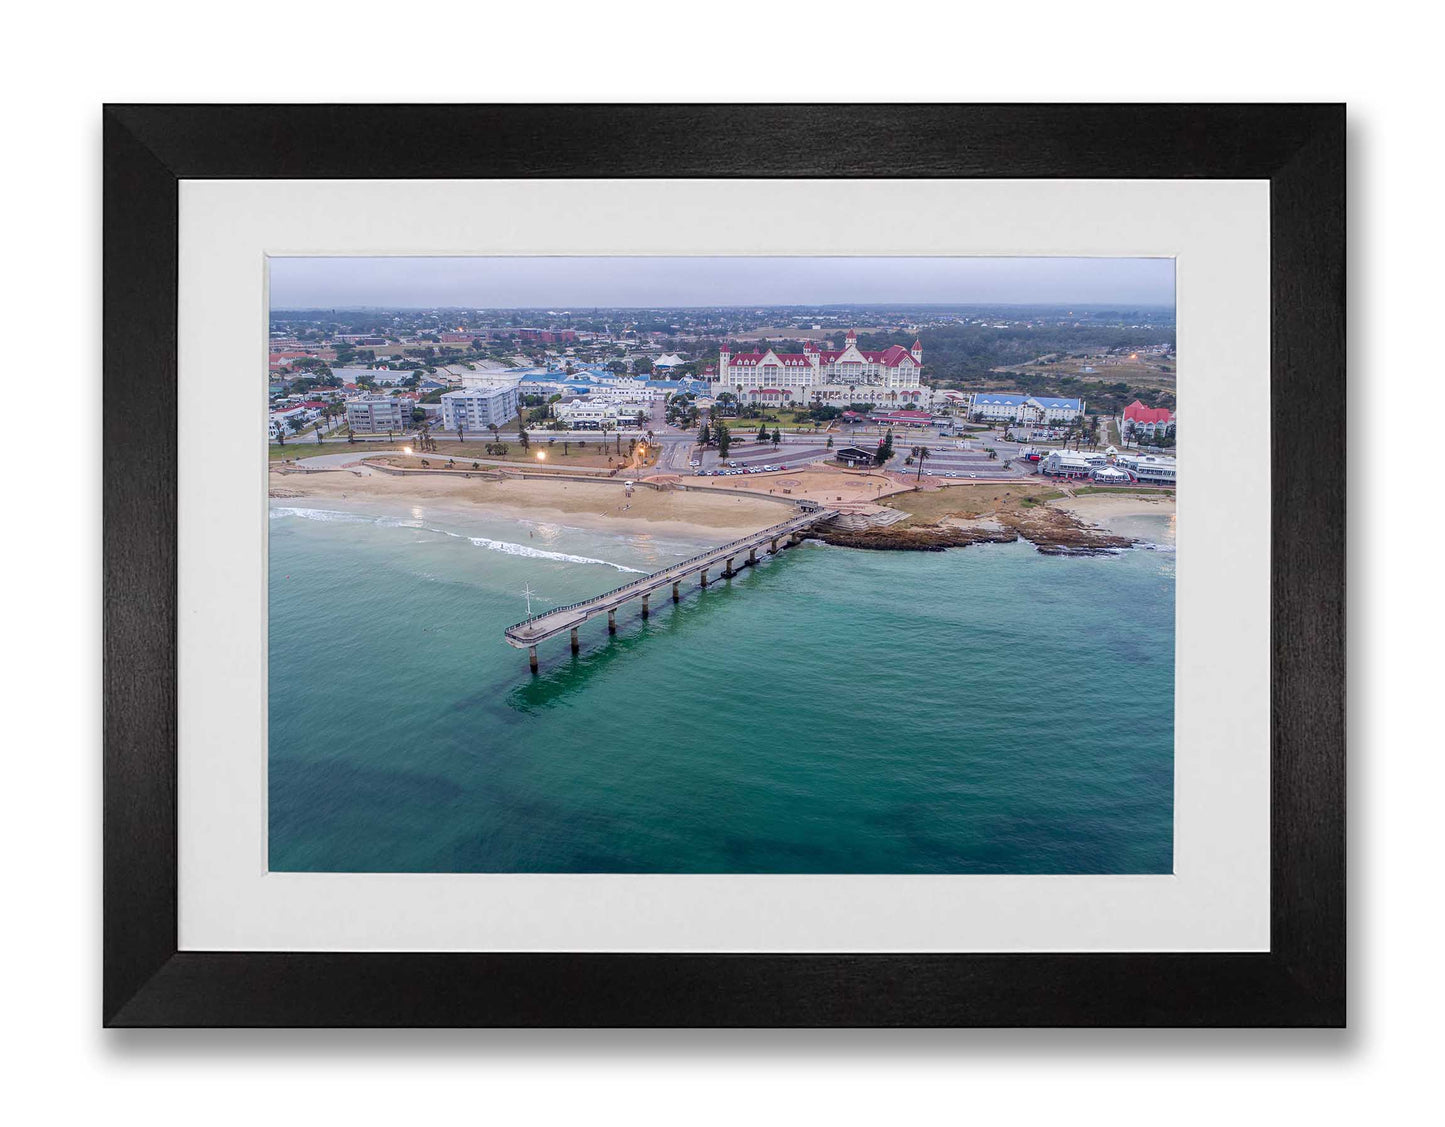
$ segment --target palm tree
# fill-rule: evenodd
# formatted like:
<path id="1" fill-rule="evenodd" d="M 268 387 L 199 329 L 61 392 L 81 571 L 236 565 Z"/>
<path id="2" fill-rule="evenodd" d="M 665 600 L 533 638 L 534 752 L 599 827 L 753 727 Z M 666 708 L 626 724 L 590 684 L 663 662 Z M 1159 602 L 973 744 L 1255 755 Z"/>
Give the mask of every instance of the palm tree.
<path id="1" fill-rule="evenodd" d="M 914 448 L 914 453 L 917 459 L 918 469 L 917 480 L 921 482 L 921 472 L 925 461 L 930 457 L 931 453 L 930 449 L 926 446 L 918 446 Z"/>

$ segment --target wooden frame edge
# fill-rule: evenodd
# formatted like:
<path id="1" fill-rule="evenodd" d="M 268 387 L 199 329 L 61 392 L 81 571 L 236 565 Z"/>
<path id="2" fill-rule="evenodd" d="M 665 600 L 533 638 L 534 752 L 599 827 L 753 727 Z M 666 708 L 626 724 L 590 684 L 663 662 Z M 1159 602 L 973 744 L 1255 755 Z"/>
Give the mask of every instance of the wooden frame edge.
<path id="1" fill-rule="evenodd" d="M 239 1025 L 1209 1025 L 1342 1026 L 1345 1021 L 1344 830 L 1344 483 L 1303 469 L 1344 457 L 1344 106 L 818 106 L 782 107 L 110 106 L 104 117 L 104 573 L 105 659 L 103 1021 L 107 1026 Z M 631 128 L 688 129 L 680 162 L 698 176 L 728 135 L 855 137 L 860 129 L 898 144 L 983 126 L 922 171 L 923 175 L 1216 176 L 1270 179 L 1272 207 L 1272 546 L 1271 950 L 1268 954 L 996 955 L 539 955 L 184 952 L 177 950 L 176 669 L 176 467 L 146 435 L 175 422 L 179 178 L 191 176 L 366 175 L 345 142 L 372 117 L 433 126 L 461 114 L 471 121 L 554 125 L 571 136 Z M 561 175 L 559 166 L 502 153 L 481 155 L 452 176 Z M 341 143 L 305 157 L 284 142 L 292 130 L 319 115 L 337 128 Z M 891 176 L 864 161 L 834 158 L 820 146 L 809 176 Z M 142 382 L 168 394 L 160 414 L 131 393 Z M 1165 155 L 1140 164 L 1140 130 L 1160 140 Z M 414 175 L 440 174 L 422 159 Z"/>

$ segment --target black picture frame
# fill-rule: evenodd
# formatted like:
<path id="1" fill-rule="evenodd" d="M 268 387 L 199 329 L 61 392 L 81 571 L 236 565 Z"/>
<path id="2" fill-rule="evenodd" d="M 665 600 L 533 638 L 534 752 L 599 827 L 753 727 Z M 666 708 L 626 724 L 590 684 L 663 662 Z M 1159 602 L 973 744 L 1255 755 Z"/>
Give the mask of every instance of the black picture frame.
<path id="1" fill-rule="evenodd" d="M 111 1026 L 1342 1026 L 1345 1020 L 1344 702 L 1345 114 L 1342 105 L 111 105 L 104 108 L 104 1024 Z M 1272 339 L 1271 942 L 1268 953 L 746 955 L 257 953 L 177 950 L 177 471 L 169 445 L 154 435 L 176 425 L 178 181 L 189 178 L 739 177 L 1268 179 L 1270 186 Z M 658 153 L 645 172 L 617 153 Z"/>

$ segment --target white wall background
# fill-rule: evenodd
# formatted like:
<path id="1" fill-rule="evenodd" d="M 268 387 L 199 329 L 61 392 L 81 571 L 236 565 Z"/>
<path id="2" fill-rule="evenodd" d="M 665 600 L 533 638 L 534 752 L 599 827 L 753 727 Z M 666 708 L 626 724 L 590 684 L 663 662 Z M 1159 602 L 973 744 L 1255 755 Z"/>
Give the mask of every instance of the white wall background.
<path id="1" fill-rule="evenodd" d="M 4 932 L 6 1107 L 21 1121 L 139 1123 L 639 1122 L 1030 1122 L 1187 1124 L 1286 1117 L 1324 1122 L 1395 1118 L 1434 1105 L 1441 984 L 1436 955 L 1441 740 L 1437 721 L 1439 491 L 1411 465 L 1436 439 L 1390 431 L 1435 389 L 1441 243 L 1437 178 L 1424 173 L 1438 134 L 1435 43 L 1399 4 L 1375 5 L 1366 20 L 1265 3 L 986 6 L 761 3 L 498 6 L 451 4 L 137 3 L 100 8 L 26 4 L 8 19 L 4 88 L 6 380 L 32 407 L 10 418 L 3 568 L 5 817 L 0 819 L 10 903 Z M 1351 663 L 1351 1022 L 1348 1033 L 833 1032 L 817 1033 L 102 1033 L 99 1024 L 99 406 L 85 395 L 99 386 L 99 105 L 102 101 L 485 100 L 1349 100 L 1351 108 Z"/>

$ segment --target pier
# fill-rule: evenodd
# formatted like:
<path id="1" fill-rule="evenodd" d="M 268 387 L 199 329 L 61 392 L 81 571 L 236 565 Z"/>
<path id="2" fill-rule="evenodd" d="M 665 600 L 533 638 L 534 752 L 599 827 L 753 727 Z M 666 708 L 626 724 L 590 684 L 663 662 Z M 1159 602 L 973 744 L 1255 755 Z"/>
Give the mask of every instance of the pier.
<path id="1" fill-rule="evenodd" d="M 797 542 L 806 531 L 818 523 L 833 519 L 839 514 L 833 509 L 814 508 L 789 520 L 714 548 L 592 598 L 535 615 L 506 629 L 503 637 L 512 647 L 528 649 L 532 671 L 538 668 L 537 644 L 565 632 L 569 632 L 572 653 L 577 653 L 580 647 L 578 628 L 588 620 L 603 613 L 607 614 L 609 633 L 616 633 L 616 610 L 633 599 L 640 599 L 642 618 L 650 616 L 650 595 L 669 586 L 673 603 L 680 601 L 680 583 L 694 574 L 699 575 L 701 588 L 708 585 L 710 572 L 726 579 L 737 573 L 736 562 L 748 567 L 756 562 L 758 551 L 765 548 L 773 554 Z"/>

